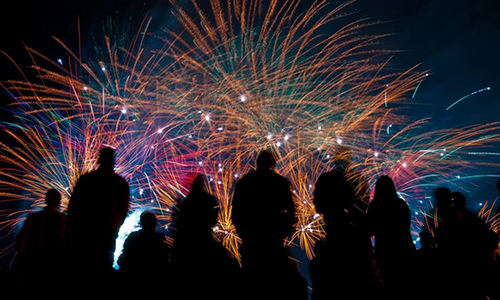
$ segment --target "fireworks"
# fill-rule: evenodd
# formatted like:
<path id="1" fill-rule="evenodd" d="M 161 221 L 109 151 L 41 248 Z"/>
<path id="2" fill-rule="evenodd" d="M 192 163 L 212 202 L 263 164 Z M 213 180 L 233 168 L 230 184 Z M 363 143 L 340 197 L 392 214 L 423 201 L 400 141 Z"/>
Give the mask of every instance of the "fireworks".
<path id="1" fill-rule="evenodd" d="M 97 60 L 84 60 L 61 43 L 68 53 L 66 58 L 53 61 L 32 49 L 28 49 L 31 55 L 50 65 L 46 67 L 35 64 L 39 79 L 7 82 L 4 86 L 16 100 L 11 108 L 18 118 L 15 123 L 2 125 L 14 142 L 1 144 L 0 160 L 7 165 L 0 169 L 2 196 L 14 206 L 23 199 L 29 202 L 29 209 L 14 208 L 1 212 L 6 218 L 2 229 L 16 228 L 27 212 L 38 207 L 47 189 L 56 188 L 64 194 L 63 209 L 78 175 L 94 168 L 98 150 L 103 144 L 117 148 L 117 171 L 132 185 L 132 210 L 147 207 L 160 213 L 160 221 L 168 225 L 177 202 L 186 194 L 194 172 L 205 172 L 210 182 L 210 190 L 220 201 L 219 224 L 213 232 L 236 256 L 239 240 L 231 222 L 231 192 L 238 178 L 252 169 L 254 159 L 260 149 L 272 149 L 278 156 L 278 171 L 292 181 L 298 216 L 295 233 L 289 243 L 297 243 L 311 258 L 314 242 L 324 236 L 322 218 L 315 211 L 312 201 L 314 184 L 319 175 L 333 167 L 340 146 L 347 148 L 355 169 L 372 183 L 383 173 L 392 176 L 401 193 L 410 204 L 425 198 L 425 186 L 438 184 L 457 174 L 466 174 L 470 168 L 496 166 L 475 156 L 472 165 L 469 153 L 499 140 L 499 124 L 482 124 L 450 129 L 432 129 L 432 119 L 413 121 L 398 112 L 397 107 L 415 96 L 417 89 L 428 74 L 413 68 L 397 73 L 388 71 L 390 51 L 378 45 L 384 35 L 363 35 L 363 29 L 376 24 L 362 20 L 340 25 L 350 2 L 333 8 L 324 1 L 316 1 L 299 13 L 300 1 L 220 1 L 210 0 L 210 10 L 194 4 L 193 14 L 174 4 L 174 13 L 182 30 L 168 30 L 154 34 L 148 32 L 147 21 L 127 45 L 121 36 L 107 36 L 102 50 L 97 51 Z M 256 200 L 256 214 L 267 205 Z"/>

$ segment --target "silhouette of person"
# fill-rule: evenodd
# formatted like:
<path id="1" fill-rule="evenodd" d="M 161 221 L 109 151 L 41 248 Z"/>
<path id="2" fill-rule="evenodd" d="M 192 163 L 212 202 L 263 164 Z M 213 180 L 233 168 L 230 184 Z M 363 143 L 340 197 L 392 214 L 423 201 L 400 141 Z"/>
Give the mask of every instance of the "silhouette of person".
<path id="1" fill-rule="evenodd" d="M 368 223 L 375 240 L 375 252 L 378 267 L 390 298 L 400 298 L 403 292 L 409 288 L 409 284 L 413 284 L 411 278 L 414 255 L 416 250 L 410 233 L 411 221 L 410 209 L 405 201 L 399 197 L 394 183 L 391 177 L 384 175 L 377 179 L 374 192 L 374 197 L 369 206 L 368 211 Z"/>
<path id="2" fill-rule="evenodd" d="M 365 215 L 369 204 L 370 196 L 370 186 L 368 181 L 364 175 L 354 169 L 354 164 L 348 148 L 344 146 L 339 146 L 336 151 L 335 170 L 343 174 L 344 178 L 350 183 L 355 192 L 355 196 L 354 201 L 351 201 L 346 208 L 349 212 L 350 218 L 352 222 L 359 223 L 358 226 L 366 226 L 360 223 L 366 221 Z"/>
<path id="3" fill-rule="evenodd" d="M 310 261 L 309 272 L 312 283 L 311 300 L 334 299 L 367 299 L 375 296 L 375 279 L 372 264 L 372 248 L 370 239 L 365 229 L 351 222 L 351 216 L 346 208 L 351 206 L 356 197 L 356 190 L 340 170 L 334 169 L 321 175 L 316 182 L 314 192 L 314 203 L 317 212 L 323 215 L 325 226 L 326 237 L 324 241 L 318 241 L 315 246 L 315 257 Z"/>
<path id="4" fill-rule="evenodd" d="M 60 206 L 61 196 L 59 192 L 55 189 L 51 189 L 46 192 L 45 199 L 46 205 L 42 211 L 31 213 L 26 219 L 17 238 L 16 245 L 16 249 L 18 253 L 18 260 L 20 271 L 20 290 L 34 296 L 47 291 L 46 287 L 51 285 L 55 281 L 60 280 L 63 264 L 63 252 L 64 241 L 63 237 L 66 224 L 66 215 L 58 211 Z"/>
<path id="5" fill-rule="evenodd" d="M 466 200 L 464 195 L 460 192 L 454 192 L 451 194 L 456 212 L 460 220 L 460 242 L 459 257 L 461 260 L 460 265 L 462 266 L 460 280 L 457 284 L 460 288 L 461 295 L 466 295 L 466 299 L 486 299 L 486 297 L 493 298 L 494 288 L 498 284 L 491 279 L 495 278 L 498 279 L 498 275 L 495 270 L 495 263 L 491 253 L 497 248 L 499 241 L 498 235 L 488 227 L 485 221 L 466 208 Z"/>
<path id="6" fill-rule="evenodd" d="M 241 240 L 240 255 L 245 284 L 244 293 L 251 297 L 272 299 L 276 298 L 293 299 L 308 299 L 307 283 L 298 268 L 296 262 L 291 259 L 292 255 L 289 246 L 285 244 L 284 240 L 293 234 L 295 221 L 295 209 L 290 182 L 275 171 L 276 160 L 272 152 L 265 150 L 260 152 L 257 158 L 257 168 L 241 177 L 235 185 L 232 201 L 232 221 Z M 256 206 L 263 208 L 257 211 Z"/>
<path id="7" fill-rule="evenodd" d="M 128 182 L 114 171 L 115 151 L 109 147 L 105 147 L 100 150 L 98 161 L 99 167 L 95 170 L 81 176 L 77 181 L 68 204 L 67 216 L 66 240 L 68 248 L 68 254 L 73 273 L 69 283 L 72 288 L 81 288 L 85 287 L 84 291 L 98 290 L 100 292 L 108 292 L 114 269 L 112 268 L 115 248 L 119 229 L 128 213 L 130 192 Z"/>
<path id="8" fill-rule="evenodd" d="M 234 299 L 234 295 L 238 290 L 240 268 L 238 263 L 231 253 L 219 242 L 213 237 L 213 227 L 216 226 L 219 211 L 217 199 L 207 191 L 206 180 L 204 174 L 199 174 L 194 179 L 189 193 L 181 203 L 178 214 L 176 227 L 177 231 L 174 240 L 171 263 L 172 267 L 172 294 L 174 299 Z"/>
<path id="9" fill-rule="evenodd" d="M 438 281 L 435 286 L 434 293 L 438 299 L 446 298 L 449 299 L 458 299 L 463 295 L 460 290 L 461 284 L 459 283 L 463 280 L 462 269 L 464 268 L 461 241 L 463 232 L 460 217 L 453 203 L 451 192 L 447 187 L 437 187 L 433 192 L 433 198 L 435 209 L 430 214 L 433 220 L 430 224 L 430 228 L 434 233 L 434 239 L 436 243 L 436 259 L 438 263 L 435 267 L 436 277 Z"/>
<path id="10" fill-rule="evenodd" d="M 119 270 L 130 291 L 132 287 L 137 288 L 136 293 L 140 289 L 143 295 L 146 293 L 151 296 L 161 291 L 158 285 L 167 280 L 167 273 L 169 269 L 170 250 L 166 240 L 166 236 L 156 230 L 158 223 L 156 215 L 151 211 L 146 210 L 140 215 L 140 221 L 141 229 L 129 234 L 124 243 L 123 250 L 118 260 Z M 144 286 L 148 286 L 148 290 L 144 290 Z"/>

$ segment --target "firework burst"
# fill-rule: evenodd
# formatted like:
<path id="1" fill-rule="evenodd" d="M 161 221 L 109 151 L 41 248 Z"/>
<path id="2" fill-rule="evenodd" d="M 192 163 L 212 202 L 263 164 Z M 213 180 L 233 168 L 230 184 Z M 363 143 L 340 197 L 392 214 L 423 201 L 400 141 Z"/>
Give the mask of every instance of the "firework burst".
<path id="1" fill-rule="evenodd" d="M 252 169 L 255 156 L 261 149 L 272 149 L 278 156 L 278 172 L 290 179 L 293 187 L 298 216 L 295 233 L 288 243 L 297 243 L 312 258 L 314 242 L 324 236 L 322 219 L 312 204 L 314 184 L 320 174 L 333 168 L 341 147 L 348 148 L 352 166 L 372 184 L 382 174 L 390 174 L 407 201 L 422 199 L 426 188 L 442 182 L 452 174 L 465 173 L 471 168 L 492 167 L 493 163 L 475 158 L 474 163 L 470 163 L 470 150 L 487 146 L 499 140 L 499 124 L 482 124 L 450 129 L 428 130 L 431 119 L 413 121 L 399 113 L 397 107 L 410 99 L 427 75 L 414 67 L 402 72 L 389 71 L 391 52 L 380 45 L 384 35 L 365 35 L 362 30 L 377 24 L 362 20 L 341 24 L 350 1 L 335 8 L 325 1 L 315 1 L 303 11 L 299 1 L 210 1 L 206 8 L 193 0 L 193 13 L 189 13 L 173 1 L 175 16 L 182 30 L 164 30 L 158 33 L 148 33 L 148 18 L 128 45 L 119 35 L 107 36 L 96 60 L 85 60 L 60 43 L 69 53 L 66 65 L 51 60 L 32 49 L 27 49 L 31 55 L 51 64 L 46 68 L 34 64 L 40 82 L 30 80 L 5 82 L 4 86 L 16 101 L 11 108 L 18 118 L 12 124 L 3 124 L 4 131 L 14 139 L 12 144 L 2 143 L 0 159 L 7 165 L 0 170 L 4 201 L 28 201 L 29 209 L 4 211 L 4 228 L 15 228 L 26 213 L 40 206 L 40 200 L 47 188 L 57 188 L 67 200 L 72 187 L 79 175 L 94 168 L 98 150 L 103 144 L 117 148 L 117 171 L 131 183 L 133 208 L 146 206 L 161 212 L 160 221 L 170 223 L 170 212 L 187 191 L 194 172 L 204 172 L 210 181 L 210 190 L 220 201 L 219 225 L 214 228 L 214 235 L 237 256 L 239 239 L 231 222 L 231 190 L 239 177 Z M 256 212 L 267 207 L 256 201 Z"/>

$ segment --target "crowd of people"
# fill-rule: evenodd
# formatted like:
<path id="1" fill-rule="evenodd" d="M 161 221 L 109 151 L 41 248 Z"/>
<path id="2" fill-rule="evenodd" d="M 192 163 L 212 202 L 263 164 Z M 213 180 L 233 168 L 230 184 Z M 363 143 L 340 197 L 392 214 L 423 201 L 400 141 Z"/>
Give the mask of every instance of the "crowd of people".
<path id="1" fill-rule="evenodd" d="M 500 238 L 482 219 L 465 208 L 466 200 L 463 194 L 441 187 L 434 190 L 434 208 L 427 213 L 428 226 L 423 226 L 420 235 L 421 248 L 417 250 L 410 234 L 411 216 L 409 206 L 399 195 L 391 177 L 384 175 L 377 179 L 371 200 L 368 182 L 340 155 L 335 168 L 321 175 L 315 184 L 313 201 L 317 212 L 323 216 L 326 238 L 316 243 L 314 256 L 309 265 L 310 287 L 301 273 L 286 240 L 293 234 L 296 215 L 291 183 L 275 171 L 276 159 L 272 152 L 265 150 L 258 154 L 255 170 L 248 173 L 237 181 L 233 191 L 231 218 L 241 242 L 239 261 L 212 234 L 219 213 L 218 200 L 207 189 L 205 176 L 201 173 L 195 177 L 188 195 L 180 203 L 178 213 L 174 216 L 175 230 L 173 245 L 167 244 L 165 235 L 157 231 L 158 219 L 152 211 L 144 211 L 140 218 L 141 229 L 130 234 L 125 241 L 123 251 L 118 260 L 119 271 L 112 269 L 118 232 L 128 213 L 130 196 L 128 182 L 114 172 L 115 151 L 107 146 L 100 151 L 97 169 L 81 176 L 73 189 L 66 214 L 59 212 L 61 196 L 56 189 L 46 192 L 46 208 L 28 216 L 18 236 L 16 245 L 19 271 L 16 282 L 17 296 L 51 296 L 54 289 L 79 296 L 131 295 L 139 293 L 146 296 L 162 295 L 169 299 L 287 299 L 296 300 L 355 299 L 500 299 L 500 265 L 495 255 Z M 257 211 L 255 201 L 263 203 Z"/>

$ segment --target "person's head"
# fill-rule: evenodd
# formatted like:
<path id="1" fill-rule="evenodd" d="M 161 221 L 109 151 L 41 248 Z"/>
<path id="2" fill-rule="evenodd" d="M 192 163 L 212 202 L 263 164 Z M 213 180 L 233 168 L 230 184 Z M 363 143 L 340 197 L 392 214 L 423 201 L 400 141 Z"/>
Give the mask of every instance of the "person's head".
<path id="1" fill-rule="evenodd" d="M 151 211 L 147 210 L 140 215 L 140 224 L 143 230 L 146 231 L 155 231 L 155 230 L 157 226 L 157 219 L 156 215 Z"/>
<path id="2" fill-rule="evenodd" d="M 327 218 L 343 213 L 346 206 L 354 201 L 355 195 L 354 188 L 347 182 L 342 173 L 334 169 L 333 171 L 327 172 L 321 175 L 316 182 L 314 192 L 313 202 L 318 213 L 323 214 Z"/>
<path id="3" fill-rule="evenodd" d="M 100 150 L 98 159 L 98 163 L 100 167 L 107 168 L 113 168 L 115 161 L 115 151 L 113 148 L 109 147 L 105 147 Z"/>
<path id="4" fill-rule="evenodd" d="M 205 193 L 207 192 L 206 181 L 206 176 L 203 174 L 197 174 L 193 180 L 190 190 L 190 194 Z"/>
<path id="5" fill-rule="evenodd" d="M 391 177 L 390 177 L 386 175 L 381 175 L 377 180 L 375 186 L 374 195 L 374 199 L 389 200 L 391 200 L 398 197 L 397 191 L 394 183 Z"/>
<path id="6" fill-rule="evenodd" d="M 451 193 L 451 197 L 453 202 L 453 204 L 456 208 L 461 210 L 464 209 L 465 209 L 466 204 L 466 200 L 464 195 L 460 192 L 456 191 L 458 192 L 455 192 Z"/>
<path id="7" fill-rule="evenodd" d="M 276 159 L 274 155 L 271 151 L 267 150 L 262 150 L 259 154 L 257 158 L 257 169 L 268 170 L 273 170 L 276 165 Z"/>
<path id="8" fill-rule="evenodd" d="M 444 187 L 437 187 L 433 192 L 433 196 L 435 203 L 438 208 L 446 208 L 451 207 L 452 203 L 451 192 L 448 188 Z"/>
<path id="9" fill-rule="evenodd" d="M 55 189 L 49 189 L 46 194 L 45 197 L 45 202 L 48 208 L 59 208 L 61 200 L 61 194 Z"/>

